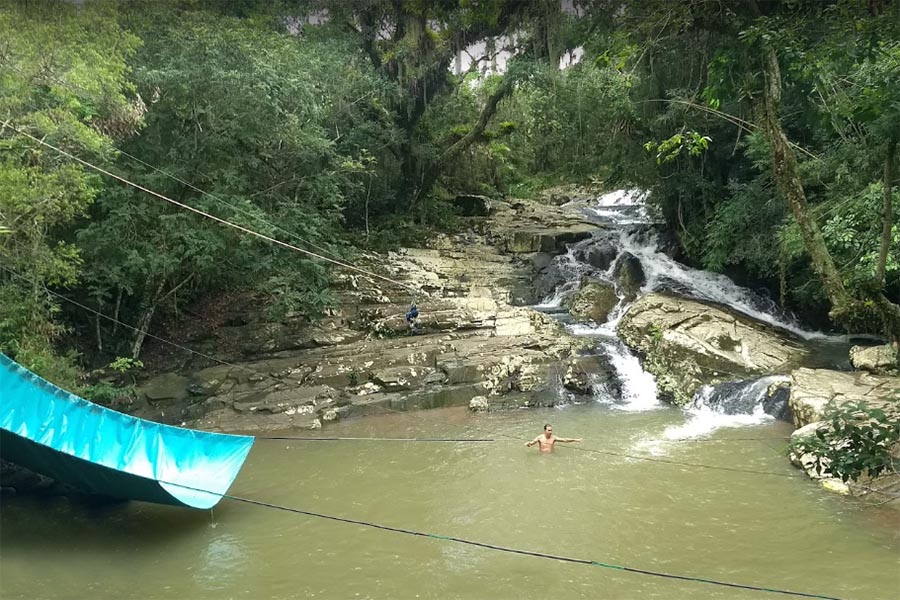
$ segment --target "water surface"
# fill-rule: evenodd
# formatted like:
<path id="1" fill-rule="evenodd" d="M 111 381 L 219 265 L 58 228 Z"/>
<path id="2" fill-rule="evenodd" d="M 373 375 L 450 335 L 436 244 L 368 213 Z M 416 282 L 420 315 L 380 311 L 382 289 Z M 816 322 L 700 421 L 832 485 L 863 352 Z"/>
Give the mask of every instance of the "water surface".
<path id="1" fill-rule="evenodd" d="M 898 510 L 871 508 L 826 492 L 794 470 L 779 453 L 791 426 L 781 423 L 717 430 L 702 440 L 668 440 L 665 429 L 685 423 L 686 416 L 674 409 L 628 412 L 597 405 L 476 415 L 456 408 L 343 422 L 325 431 L 340 436 L 495 436 L 495 443 L 327 442 L 258 441 L 232 490 L 235 495 L 299 509 L 487 543 L 678 574 L 855 599 L 883 600 L 900 598 Z M 619 571 L 510 554 L 423 537 L 415 537 L 227 500 L 210 513 L 134 502 L 100 506 L 63 498 L 40 500 L 3 497 L 0 513 L 0 596 L 4 598 L 226 599 L 231 598 L 503 598 L 548 597 L 584 598 L 737 599 L 789 597 L 651 577 Z M 523 447 L 549 420 L 558 435 L 586 440 L 547 456 Z M 641 461 L 604 452 L 775 473 L 762 475 Z"/>

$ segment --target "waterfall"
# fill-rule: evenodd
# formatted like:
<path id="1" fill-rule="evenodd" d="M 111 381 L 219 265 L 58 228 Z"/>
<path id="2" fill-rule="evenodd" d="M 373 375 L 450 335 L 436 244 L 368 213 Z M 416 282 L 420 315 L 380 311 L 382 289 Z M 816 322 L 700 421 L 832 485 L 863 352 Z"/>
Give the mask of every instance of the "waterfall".
<path id="1" fill-rule="evenodd" d="M 595 400 L 623 410 L 648 410 L 660 407 L 655 380 L 652 375 L 643 370 L 638 359 L 617 337 L 616 325 L 629 306 L 622 291 L 617 289 L 619 301 L 604 323 L 573 323 L 564 307 L 566 298 L 578 290 L 585 276 L 615 285 L 614 269 L 617 261 L 630 255 L 640 263 L 645 280 L 640 292 L 668 291 L 679 295 L 723 304 L 752 318 L 792 332 L 806 339 L 825 339 L 825 334 L 805 330 L 766 296 L 737 285 L 726 276 L 688 267 L 677 262 L 664 251 L 666 245 L 646 204 L 647 193 L 639 190 L 618 190 L 601 196 L 581 211 L 590 219 L 598 223 L 598 230 L 591 238 L 569 245 L 565 254 L 556 257 L 545 272 L 544 289 L 553 290 L 536 308 L 560 320 L 573 335 L 591 337 L 595 342 L 595 353 L 604 359 L 614 373 L 617 386 L 600 385 L 595 390 Z M 728 383 L 701 389 L 688 413 L 689 422 L 666 433 L 673 436 L 701 435 L 722 426 L 758 423 L 781 415 L 765 401 L 767 388 L 779 378 L 764 378 L 745 382 Z"/>
<path id="2" fill-rule="evenodd" d="M 785 420 L 789 413 L 786 390 L 782 389 L 770 394 L 770 389 L 772 385 L 789 380 L 784 376 L 769 376 L 745 381 L 723 383 L 713 386 L 704 386 L 695 393 L 692 406 L 686 410 L 689 419 L 682 425 L 670 427 L 665 430 L 664 435 L 667 439 L 681 439 L 698 437 L 709 433 L 719 428 L 753 425 L 777 418 Z"/>
<path id="3" fill-rule="evenodd" d="M 670 291 L 688 297 L 715 302 L 727 306 L 752 318 L 792 332 L 805 339 L 826 338 L 826 334 L 804 330 L 794 319 L 779 308 L 774 301 L 756 292 L 738 285 L 724 275 L 691 268 L 679 263 L 657 249 L 658 241 L 655 233 L 641 231 L 621 234 L 620 245 L 623 251 L 629 252 L 639 259 L 647 280 L 642 291 Z"/>

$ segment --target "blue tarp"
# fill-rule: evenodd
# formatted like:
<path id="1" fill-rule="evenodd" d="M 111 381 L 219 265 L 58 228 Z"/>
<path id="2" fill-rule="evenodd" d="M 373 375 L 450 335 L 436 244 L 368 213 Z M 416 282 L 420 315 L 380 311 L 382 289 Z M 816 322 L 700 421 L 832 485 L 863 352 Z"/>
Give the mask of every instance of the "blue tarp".
<path id="1" fill-rule="evenodd" d="M 220 500 L 235 479 L 253 444 L 254 437 L 211 433 L 169 426 L 133 417 L 103 407 L 61 390 L 0 353 L 0 457 L 87 491 L 116 498 L 140 500 L 197 508 L 210 508 Z"/>

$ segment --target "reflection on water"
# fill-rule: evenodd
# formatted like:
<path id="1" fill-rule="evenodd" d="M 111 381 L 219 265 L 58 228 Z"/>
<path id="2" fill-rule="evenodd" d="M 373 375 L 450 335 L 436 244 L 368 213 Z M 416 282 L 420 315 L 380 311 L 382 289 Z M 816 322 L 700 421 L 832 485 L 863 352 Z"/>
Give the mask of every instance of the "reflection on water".
<path id="1" fill-rule="evenodd" d="M 230 534 L 226 534 L 210 539 L 209 544 L 203 549 L 198 557 L 193 578 L 200 588 L 211 590 L 221 590 L 226 591 L 234 587 L 244 574 L 244 564 L 245 558 L 240 538 Z"/>
<path id="2" fill-rule="evenodd" d="M 305 510 L 495 544 L 680 574 L 852 598 L 879 600 L 898 597 L 897 510 L 863 508 L 858 502 L 828 494 L 803 477 L 777 477 L 678 466 L 601 453 L 652 455 L 647 440 L 661 440 L 651 451 L 679 461 L 795 475 L 779 451 L 791 427 L 777 422 L 713 432 L 702 442 L 664 440 L 666 428 L 685 423 L 685 416 L 674 408 L 630 413 L 595 404 L 567 408 L 472 415 L 456 409 L 348 421 L 329 430 L 329 436 L 492 436 L 498 441 L 486 444 L 349 441 L 345 442 L 258 441 L 232 491 L 237 495 Z M 751 599 L 761 594 L 508 554 L 428 538 L 403 535 L 225 500 L 210 513 L 138 503 L 96 507 L 64 499 L 41 500 L 3 498 L 0 513 L 0 598 L 14 598 L 408 598 L 514 598 L 552 595 L 579 598 Z M 523 447 L 550 420 L 557 435 L 586 439 L 547 456 Z"/>

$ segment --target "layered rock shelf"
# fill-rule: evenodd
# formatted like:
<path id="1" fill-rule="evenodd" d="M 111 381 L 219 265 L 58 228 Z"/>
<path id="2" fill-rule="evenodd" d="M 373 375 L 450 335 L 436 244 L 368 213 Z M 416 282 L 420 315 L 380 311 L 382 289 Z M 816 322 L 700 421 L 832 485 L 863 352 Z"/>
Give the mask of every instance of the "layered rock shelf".
<path id="1" fill-rule="evenodd" d="M 338 308 L 315 325 L 291 317 L 275 323 L 249 316 L 246 308 L 234 307 L 221 326 L 190 339 L 184 345 L 224 359 L 228 364 L 217 364 L 187 353 L 172 358 L 180 361 L 178 372 L 161 375 L 141 385 L 141 397 L 131 411 L 158 420 L 211 430 L 257 432 L 289 428 L 312 429 L 347 416 L 408 409 L 468 404 L 473 397 L 484 396 L 492 407 L 556 404 L 563 398 L 559 392 L 565 385 L 574 393 L 591 393 L 586 374 L 605 375 L 597 357 L 578 357 L 586 341 L 569 335 L 554 319 L 524 306 L 539 300 L 535 284 L 539 269 L 567 244 L 588 236 L 596 227 L 554 206 L 517 201 L 491 203 L 491 219 L 471 218 L 468 232 L 435 238 L 428 248 L 408 248 L 382 255 L 366 255 L 362 267 L 403 285 L 356 273 L 337 273 Z M 403 317 L 412 301 L 418 302 L 420 314 L 414 335 Z"/>

